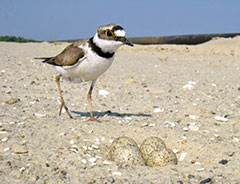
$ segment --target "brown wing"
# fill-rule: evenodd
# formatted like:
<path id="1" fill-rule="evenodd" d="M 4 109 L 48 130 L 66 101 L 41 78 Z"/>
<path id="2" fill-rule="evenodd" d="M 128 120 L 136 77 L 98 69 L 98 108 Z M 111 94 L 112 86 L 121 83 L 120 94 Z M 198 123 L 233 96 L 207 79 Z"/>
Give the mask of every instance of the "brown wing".
<path id="1" fill-rule="evenodd" d="M 70 45 L 65 48 L 61 53 L 54 57 L 49 57 L 35 58 L 38 59 L 46 59 L 42 62 L 46 62 L 46 63 L 58 66 L 69 66 L 73 65 L 77 63 L 79 59 L 84 57 L 84 53 L 83 49 L 79 48 L 80 42 L 78 41 Z"/>

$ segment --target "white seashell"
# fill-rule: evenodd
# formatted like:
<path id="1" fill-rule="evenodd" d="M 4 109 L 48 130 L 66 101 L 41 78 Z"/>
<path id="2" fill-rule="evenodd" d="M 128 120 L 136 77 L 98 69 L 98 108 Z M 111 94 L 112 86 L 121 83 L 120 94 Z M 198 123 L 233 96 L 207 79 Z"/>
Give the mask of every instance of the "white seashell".
<path id="1" fill-rule="evenodd" d="M 164 108 L 160 109 L 161 108 L 156 108 L 152 111 L 155 113 L 164 112 Z"/>
<path id="2" fill-rule="evenodd" d="M 91 151 L 93 150 L 93 148 L 89 146 L 87 149 Z"/>
<path id="3" fill-rule="evenodd" d="M 10 149 L 11 148 L 7 147 L 2 150 L 5 152 L 6 152 L 10 150 Z"/>
<path id="4" fill-rule="evenodd" d="M 98 138 L 95 139 L 97 144 L 98 143 L 100 142 L 100 139 Z"/>
<path id="5" fill-rule="evenodd" d="M 105 141 L 105 137 L 103 135 L 101 138 L 101 141 Z"/>
<path id="6" fill-rule="evenodd" d="M 179 150 L 178 149 L 174 149 L 172 150 L 175 154 L 179 152 Z"/>
<path id="7" fill-rule="evenodd" d="M 84 165 L 85 164 L 87 163 L 86 159 L 82 159 L 81 161 Z"/>
<path id="8" fill-rule="evenodd" d="M 187 154 L 187 152 L 183 152 L 179 158 L 178 160 L 179 162 L 183 161 Z"/>
<path id="9" fill-rule="evenodd" d="M 188 127 L 184 127 L 183 130 L 185 131 L 189 131 L 189 128 Z"/>
<path id="10" fill-rule="evenodd" d="M 109 141 L 110 143 L 114 143 L 112 142 L 115 140 L 111 139 Z"/>
<path id="11" fill-rule="evenodd" d="M 102 159 L 102 157 L 98 155 L 94 156 L 98 159 Z"/>
<path id="12" fill-rule="evenodd" d="M 121 172 L 113 171 L 112 174 L 113 175 L 121 176 L 123 174 Z"/>
<path id="13" fill-rule="evenodd" d="M 90 146 L 95 149 L 99 149 L 99 147 L 98 146 L 93 144 L 93 145 Z"/>
<path id="14" fill-rule="evenodd" d="M 27 169 L 25 167 L 21 167 L 19 170 L 21 172 L 23 172 Z"/>
<path id="15" fill-rule="evenodd" d="M 18 125 L 24 125 L 26 123 L 24 122 L 19 122 Z"/>
<path id="16" fill-rule="evenodd" d="M 92 157 L 87 160 L 91 163 L 95 163 L 97 159 L 94 157 Z"/>
<path id="17" fill-rule="evenodd" d="M 235 138 L 234 136 L 233 141 L 238 142 L 240 141 L 240 139 L 236 137 Z"/>
<path id="18" fill-rule="evenodd" d="M 194 81 L 188 81 L 188 83 L 187 84 L 183 86 L 183 90 L 184 89 L 192 90 L 194 87 L 194 85 L 198 84 Z"/>
<path id="19" fill-rule="evenodd" d="M 214 116 L 215 120 L 219 121 L 224 122 L 228 121 L 228 119 L 222 116 L 215 116 L 215 118 Z"/>
<path id="20" fill-rule="evenodd" d="M 101 95 L 105 97 L 110 94 L 109 93 L 109 92 L 105 90 L 101 89 L 103 90 L 99 90 L 98 92 L 100 96 Z"/>
<path id="21" fill-rule="evenodd" d="M 196 170 L 200 172 L 205 170 L 205 168 L 200 168 Z"/>
<path id="22" fill-rule="evenodd" d="M 65 135 L 65 133 L 63 132 L 58 135 L 61 136 Z"/>
<path id="23" fill-rule="evenodd" d="M 5 137 L 0 141 L 5 142 L 7 142 L 8 138 L 6 137 Z"/>
<path id="24" fill-rule="evenodd" d="M 150 127 L 155 127 L 155 124 L 154 123 L 150 123 L 149 126 Z"/>
<path id="25" fill-rule="evenodd" d="M 195 120 L 199 117 L 195 115 L 189 115 L 189 118 Z"/>
<path id="26" fill-rule="evenodd" d="M 181 88 L 191 90 L 195 87 L 191 84 L 187 84 L 185 85 Z"/>
<path id="27" fill-rule="evenodd" d="M 201 165 L 201 163 L 199 162 L 195 162 L 195 165 Z"/>
<path id="28" fill-rule="evenodd" d="M 33 114 L 37 117 L 42 118 L 40 117 L 45 117 L 47 115 L 39 113 L 38 113 Z M 64 109 L 64 108 L 63 107 L 63 109 Z"/>
<path id="29" fill-rule="evenodd" d="M 104 160 L 102 163 L 105 165 L 110 165 L 114 162 L 108 160 Z"/>
<path id="30" fill-rule="evenodd" d="M 6 131 L 0 131 L 0 133 L 1 135 L 9 133 Z"/>
<path id="31" fill-rule="evenodd" d="M 199 129 L 199 127 L 195 124 L 197 123 L 191 122 L 189 126 L 189 129 L 192 131 L 198 131 Z"/>

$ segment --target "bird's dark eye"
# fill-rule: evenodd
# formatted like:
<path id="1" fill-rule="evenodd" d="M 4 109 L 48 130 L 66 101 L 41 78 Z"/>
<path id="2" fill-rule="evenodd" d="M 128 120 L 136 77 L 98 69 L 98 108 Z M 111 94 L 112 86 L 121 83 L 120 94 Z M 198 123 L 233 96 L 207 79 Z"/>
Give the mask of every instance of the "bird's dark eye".
<path id="1" fill-rule="evenodd" d="M 106 37 L 111 38 L 113 36 L 113 32 L 112 31 L 108 29 L 108 30 L 105 31 L 105 33 Z"/>

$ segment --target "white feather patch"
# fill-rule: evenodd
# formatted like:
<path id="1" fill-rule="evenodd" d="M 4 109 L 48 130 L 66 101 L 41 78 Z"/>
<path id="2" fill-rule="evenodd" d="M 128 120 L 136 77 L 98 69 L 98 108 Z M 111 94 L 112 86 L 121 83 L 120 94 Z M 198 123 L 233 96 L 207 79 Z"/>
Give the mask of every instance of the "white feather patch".
<path id="1" fill-rule="evenodd" d="M 114 32 L 116 36 L 123 37 L 125 37 L 126 33 L 124 30 L 118 30 Z"/>
<path id="2" fill-rule="evenodd" d="M 108 40 L 102 39 L 98 37 L 97 33 L 96 33 L 93 39 L 93 41 L 97 46 L 101 48 L 103 52 L 108 52 L 112 53 L 116 51 L 122 44 L 123 46 L 123 43 L 119 41 L 112 40 Z"/>

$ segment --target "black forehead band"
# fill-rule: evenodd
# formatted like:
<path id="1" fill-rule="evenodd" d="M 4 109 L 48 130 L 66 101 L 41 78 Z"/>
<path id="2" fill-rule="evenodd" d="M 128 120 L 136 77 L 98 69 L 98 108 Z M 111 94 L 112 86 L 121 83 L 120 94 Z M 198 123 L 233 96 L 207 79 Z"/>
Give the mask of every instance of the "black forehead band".
<path id="1" fill-rule="evenodd" d="M 119 25 L 112 28 L 113 33 L 114 32 L 118 30 L 125 30 L 120 26 Z"/>

